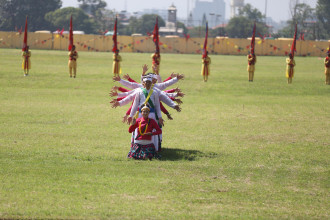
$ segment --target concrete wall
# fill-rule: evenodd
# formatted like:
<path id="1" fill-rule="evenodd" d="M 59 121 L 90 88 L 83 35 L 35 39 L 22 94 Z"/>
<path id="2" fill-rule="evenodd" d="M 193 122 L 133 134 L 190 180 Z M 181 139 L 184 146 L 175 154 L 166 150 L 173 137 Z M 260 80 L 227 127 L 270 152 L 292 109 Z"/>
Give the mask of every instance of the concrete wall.
<path id="1" fill-rule="evenodd" d="M 172 38 L 160 37 L 160 47 L 161 53 L 176 53 L 201 54 L 204 42 L 204 38 Z M 245 55 L 249 52 L 250 40 L 246 39 L 216 38 L 208 38 L 208 48 L 209 54 Z M 63 35 L 39 33 L 28 33 L 28 44 L 31 49 L 63 50 L 67 50 L 68 44 L 68 34 Z M 112 40 L 112 36 L 92 35 L 74 35 L 74 43 L 78 51 L 111 52 L 113 44 Z M 152 38 L 145 36 L 118 36 L 118 46 L 121 52 L 133 52 L 150 53 L 154 52 L 155 48 Z M 284 56 L 288 55 L 291 47 L 292 39 L 266 40 L 256 39 L 256 55 L 265 55 Z M 296 56 L 325 56 L 329 46 L 329 42 L 323 41 L 297 41 L 296 47 L 297 51 Z M 23 35 L 16 32 L 0 32 L 0 48 L 22 48 L 23 40 Z"/>

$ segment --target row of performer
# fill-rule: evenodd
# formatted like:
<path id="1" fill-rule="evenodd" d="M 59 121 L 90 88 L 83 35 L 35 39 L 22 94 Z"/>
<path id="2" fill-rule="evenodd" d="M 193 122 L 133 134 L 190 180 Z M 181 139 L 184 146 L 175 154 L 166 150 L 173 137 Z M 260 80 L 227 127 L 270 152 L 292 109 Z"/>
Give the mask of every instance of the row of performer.
<path id="1" fill-rule="evenodd" d="M 70 77 L 76 78 L 77 70 L 77 65 L 78 53 L 75 49 L 74 45 L 71 50 L 68 55 L 69 55 L 69 60 L 68 64 Z M 286 68 L 286 77 L 289 84 L 291 84 L 294 76 L 294 68 L 296 64 L 292 54 L 289 54 L 289 56 L 286 60 L 287 67 Z M 256 55 L 249 53 L 247 57 L 248 64 L 247 69 L 249 75 L 248 78 L 249 82 L 253 82 L 254 77 L 255 67 L 257 60 Z M 31 68 L 31 62 L 30 58 L 31 56 L 31 52 L 27 46 L 25 51 L 22 52 L 23 63 L 22 64 L 22 68 L 24 71 L 24 76 L 28 76 L 29 72 Z M 210 74 L 210 68 L 211 60 L 208 55 L 202 58 L 202 71 L 201 73 L 205 82 L 207 81 Z M 120 62 L 123 60 L 122 59 L 117 50 L 113 56 L 113 73 L 121 74 Z M 324 60 L 325 70 L 325 84 L 330 86 L 330 60 L 329 56 L 330 54 L 328 51 L 327 56 Z M 160 56 L 158 52 L 152 55 L 153 64 L 159 71 L 160 61 Z M 155 71 L 152 72 L 155 73 Z"/>
<path id="2" fill-rule="evenodd" d="M 294 76 L 294 68 L 296 64 L 293 55 L 290 53 L 288 58 L 286 58 L 286 76 L 288 84 L 291 84 Z M 248 65 L 247 68 L 248 74 L 248 78 L 249 82 L 253 82 L 254 77 L 255 67 L 257 60 L 256 55 L 251 53 L 250 52 L 247 56 Z M 211 60 L 209 56 L 207 55 L 206 57 L 202 58 L 202 74 L 204 82 L 208 81 L 208 77 L 210 74 L 210 66 Z M 325 70 L 324 72 L 325 76 L 325 83 L 326 85 L 330 85 L 330 54 L 328 51 L 327 56 L 324 60 Z"/>

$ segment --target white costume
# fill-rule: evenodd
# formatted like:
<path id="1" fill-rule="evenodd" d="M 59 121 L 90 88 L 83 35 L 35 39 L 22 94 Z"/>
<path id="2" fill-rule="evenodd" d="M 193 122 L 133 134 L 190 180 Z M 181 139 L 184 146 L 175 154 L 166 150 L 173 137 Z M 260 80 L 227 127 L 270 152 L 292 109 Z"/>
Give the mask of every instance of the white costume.
<path id="1" fill-rule="evenodd" d="M 175 108 L 176 104 L 168 97 L 177 97 L 177 93 L 168 93 L 161 91 L 172 85 L 178 81 L 177 77 L 162 83 L 158 83 L 154 84 L 153 88 L 153 92 L 150 97 L 150 99 L 155 107 L 149 112 L 149 117 L 157 121 L 158 123 L 158 118 L 162 118 L 161 113 L 160 105 L 160 101 L 164 102 L 167 105 L 172 108 Z M 139 108 L 146 101 L 146 97 L 142 90 L 143 86 L 140 84 L 133 82 L 126 81 L 121 79 L 119 82 L 123 85 L 134 90 L 126 92 L 120 93 L 119 92 L 118 97 L 126 97 L 119 102 L 120 106 L 126 105 L 127 104 L 134 100 L 131 111 L 129 117 L 134 117 Z M 154 143 L 156 151 L 160 150 L 159 149 L 159 145 L 162 140 L 162 135 L 156 135 L 152 137 L 152 142 Z M 132 135 L 132 142 L 134 142 L 137 133 L 139 132 L 136 130 Z M 139 118 L 143 116 L 141 114 L 139 111 Z M 148 95 L 151 89 L 147 91 Z M 156 112 L 158 117 L 156 118 Z"/>
<path id="2" fill-rule="evenodd" d="M 177 82 L 178 82 L 178 81 L 177 77 L 173 78 L 172 79 L 165 82 L 159 83 L 154 84 L 154 88 L 158 88 L 159 90 L 163 90 Z M 130 82 L 125 80 L 120 79 L 122 80 L 118 81 L 123 85 L 129 88 L 134 89 L 139 88 L 143 85 L 134 82 Z"/>
<path id="3" fill-rule="evenodd" d="M 157 121 L 158 123 L 158 119 L 162 117 L 161 114 L 159 99 L 159 93 L 155 90 L 154 89 L 149 99 L 153 103 L 154 107 L 155 108 L 152 108 L 149 114 L 149 118 L 151 118 Z M 146 97 L 142 90 L 142 88 L 140 88 L 134 93 L 135 95 L 134 102 L 129 117 L 134 117 L 134 116 L 138 110 L 139 107 L 146 101 Z M 154 143 L 156 151 L 158 151 L 160 142 L 161 142 L 161 136 L 157 135 L 153 135 L 155 136 L 152 136 L 152 142 Z M 135 140 L 135 138 L 138 133 L 137 128 L 134 134 L 134 138 L 132 135 L 133 140 Z M 138 118 L 142 117 L 141 113 L 139 111 L 139 115 Z M 147 90 L 148 94 L 150 93 L 151 89 Z M 156 116 L 156 112 L 157 114 L 157 119 Z"/>

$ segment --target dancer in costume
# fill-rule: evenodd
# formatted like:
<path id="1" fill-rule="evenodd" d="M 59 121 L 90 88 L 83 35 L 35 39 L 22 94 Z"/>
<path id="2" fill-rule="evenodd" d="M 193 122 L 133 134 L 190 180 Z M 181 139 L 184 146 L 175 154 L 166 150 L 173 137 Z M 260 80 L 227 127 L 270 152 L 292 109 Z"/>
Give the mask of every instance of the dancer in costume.
<path id="1" fill-rule="evenodd" d="M 247 70 L 249 74 L 249 82 L 253 82 L 254 77 L 255 65 L 255 64 L 257 61 L 255 54 L 253 52 L 251 55 L 250 51 L 247 57 L 248 63 Z"/>
<path id="2" fill-rule="evenodd" d="M 73 77 L 76 78 L 77 66 L 78 53 L 77 52 L 75 49 L 75 45 L 73 45 L 70 52 L 68 53 L 69 57 L 69 61 L 68 64 L 70 77 L 72 78 L 72 69 L 73 71 Z"/>
<path id="3" fill-rule="evenodd" d="M 143 88 L 138 88 L 135 94 L 134 102 L 129 116 L 127 120 L 129 124 L 133 121 L 133 117 L 137 118 L 136 116 L 138 113 L 138 117 L 141 117 L 141 113 L 139 107 L 143 104 L 149 104 L 151 108 L 149 113 L 149 117 L 157 121 L 160 127 L 164 125 L 161 113 L 160 106 L 159 96 L 159 92 L 158 92 L 152 88 L 152 79 L 149 77 L 145 77 L 143 80 Z M 161 141 L 159 136 L 153 136 L 153 142 L 155 146 L 156 151 L 159 151 Z M 135 137 L 136 139 L 137 132 L 135 132 Z"/>
<path id="4" fill-rule="evenodd" d="M 159 74 L 160 66 L 161 57 L 159 52 L 156 51 L 151 57 L 152 57 L 152 65 L 153 73 L 157 74 L 157 75 Z"/>
<path id="5" fill-rule="evenodd" d="M 31 51 L 29 50 L 29 46 L 26 46 L 25 50 L 22 53 L 23 60 L 22 64 L 22 68 L 24 72 L 24 76 L 28 76 L 29 72 L 29 69 L 31 69 L 31 63 L 30 59 L 31 55 Z"/>
<path id="6" fill-rule="evenodd" d="M 252 36 L 251 41 L 250 47 L 251 49 L 247 57 L 248 61 L 248 65 L 247 70 L 249 74 L 249 82 L 253 82 L 255 68 L 255 64 L 257 60 L 256 61 L 255 50 L 255 40 L 256 26 L 256 22 L 255 20 L 254 24 Z"/>
<path id="7" fill-rule="evenodd" d="M 325 83 L 326 85 L 330 85 L 330 56 L 329 58 L 330 54 L 330 51 L 328 51 L 327 54 L 327 56 L 324 61 L 325 67 L 325 78 L 326 76 Z"/>
<path id="8" fill-rule="evenodd" d="M 174 103 L 174 101 L 181 105 L 182 103 L 181 99 L 176 98 L 185 96 L 184 95 L 179 88 L 164 91 L 158 90 L 158 88 L 163 89 L 171 85 L 177 81 L 175 80 L 171 82 L 166 82 L 173 78 L 182 79 L 184 78 L 184 75 L 176 74 L 172 73 L 170 77 L 169 77 L 162 83 L 154 85 L 154 89 L 160 92 L 159 98 L 161 102 L 160 103 L 160 107 L 162 112 L 167 115 L 168 119 L 171 120 L 173 119 L 170 114 L 162 104 L 162 101 L 169 106 L 175 109 L 179 112 L 182 111 L 180 107 Z M 118 98 L 111 101 L 113 109 L 114 108 L 125 105 L 134 100 L 136 88 L 142 87 L 143 86 L 130 78 L 128 74 L 123 77 L 129 81 L 121 80 L 119 76 L 113 77 L 114 81 L 120 81 L 124 85 L 130 88 L 133 88 L 133 90 L 128 90 L 124 88 L 115 86 L 112 89 L 109 95 L 113 97 L 114 96 L 118 96 Z M 147 65 L 144 64 L 141 79 L 142 82 L 143 77 L 148 76 L 152 77 L 153 83 L 157 83 L 157 77 L 159 76 L 149 73 L 150 74 L 145 74 L 148 69 Z M 127 122 L 132 106 L 128 110 L 123 118 L 123 122 Z M 117 90 L 121 91 L 123 93 L 118 93 Z"/>
<path id="9" fill-rule="evenodd" d="M 202 60 L 202 69 L 201 74 L 203 77 L 204 82 L 207 82 L 208 78 L 208 77 L 210 74 L 210 68 L 211 60 L 209 56 L 208 57 L 208 52 L 206 52 L 206 56 L 204 57 L 203 55 Z"/>
<path id="10" fill-rule="evenodd" d="M 137 130 L 137 134 L 134 138 L 134 142 L 131 143 L 131 148 L 128 154 L 128 158 L 141 159 L 150 159 L 150 160 L 154 157 L 156 153 L 156 149 L 152 139 L 153 136 L 160 135 L 162 131 L 155 120 L 149 117 L 149 113 L 152 108 L 148 104 L 144 104 L 141 108 L 141 112 L 142 116 L 135 120 L 134 118 L 132 125 L 129 128 L 129 133 L 136 132 Z"/>
<path id="11" fill-rule="evenodd" d="M 162 102 L 175 109 L 179 112 L 181 111 L 180 104 L 182 104 L 182 100 L 175 97 L 183 97 L 184 95 L 179 88 L 175 88 L 177 89 L 173 89 L 164 91 L 160 91 L 160 107 L 162 112 L 166 115 L 169 120 L 173 120 L 173 119 L 170 114 L 167 110 L 163 105 Z M 118 96 L 118 98 L 117 99 L 113 99 L 110 103 L 112 103 L 112 107 L 116 108 L 116 107 L 125 105 L 134 100 L 136 88 L 135 90 L 127 90 L 121 87 L 116 87 L 116 85 L 110 93 L 110 96 Z M 123 118 L 123 123 L 127 122 L 127 118 L 128 118 L 131 111 L 132 105 L 131 106 Z M 118 88 L 121 91 L 125 91 L 127 92 L 119 93 L 115 92 Z M 177 102 L 179 105 L 177 105 L 173 102 Z"/>
<path id="12" fill-rule="evenodd" d="M 292 79 L 294 76 L 294 70 L 295 62 L 292 54 L 290 52 L 289 57 L 290 58 L 286 58 L 286 65 L 287 63 L 286 71 L 286 75 L 288 84 L 291 84 L 292 83 Z"/>
<path id="13" fill-rule="evenodd" d="M 164 89 L 173 84 L 179 80 L 184 78 L 184 76 L 179 74 L 176 77 L 171 80 L 161 83 L 159 83 L 153 84 L 153 89 L 158 92 L 159 96 L 159 100 L 165 103 L 165 104 L 178 111 L 181 111 L 180 107 L 172 101 L 176 101 L 180 104 L 183 102 L 179 99 L 176 99 L 176 97 L 182 97 L 185 95 L 178 89 L 181 92 L 175 93 L 173 92 L 176 90 L 172 90 L 169 92 L 163 92 Z M 124 97 L 123 99 L 117 100 L 119 99 L 114 99 L 114 100 L 110 102 L 112 103 L 112 107 L 116 108 L 116 107 L 125 105 L 132 101 L 134 98 L 138 89 L 143 87 L 144 86 L 136 82 L 129 82 L 125 80 L 121 80 L 119 76 L 115 76 L 114 78 L 113 76 L 114 81 L 118 81 L 125 86 L 129 88 L 134 89 L 129 91 L 121 93 L 118 93 L 115 91 L 110 92 L 110 96 L 117 96 L 120 98 Z M 156 78 L 158 78 L 153 74 L 149 74 L 144 77 L 144 78 L 149 77 L 152 81 L 157 82 Z M 164 110 L 164 112 L 167 112 L 167 110 Z M 165 113 L 166 114 L 168 115 L 168 113 Z"/>
<path id="14" fill-rule="evenodd" d="M 178 81 L 179 80 L 184 78 L 184 76 L 179 74 L 171 74 L 171 76 L 162 83 L 157 83 L 158 77 L 154 74 L 150 73 L 146 74 L 147 69 L 147 65 L 144 65 L 141 79 L 143 83 L 142 85 L 130 78 L 128 74 L 123 77 L 130 81 L 123 80 L 118 76 L 114 76 L 113 79 L 132 89 L 133 90 L 128 90 L 124 88 L 115 86 L 110 93 L 110 96 L 117 96 L 118 98 L 111 101 L 113 109 L 114 108 L 125 105 L 132 101 L 134 101 L 130 109 L 126 113 L 123 119 L 123 123 L 127 121 L 129 125 L 134 118 L 141 117 L 141 111 L 139 106 L 143 103 L 143 104 L 148 103 L 151 105 L 151 112 L 149 117 L 155 120 L 161 128 L 164 124 L 161 116 L 161 112 L 163 112 L 168 116 L 169 120 L 173 119 L 166 109 L 164 107 L 161 102 L 161 101 L 180 112 L 181 110 L 180 106 L 174 103 L 174 100 L 180 104 L 182 103 L 180 99 L 176 99 L 175 97 L 183 97 L 184 95 L 179 88 L 165 91 L 160 91 L 162 90 Z M 161 151 L 162 134 L 152 136 L 152 141 L 154 144 L 157 158 L 160 158 L 159 152 Z M 132 135 L 132 142 L 134 145 L 134 141 L 138 133 L 137 129 Z M 139 116 L 135 113 L 138 108 Z M 121 93 L 117 93 L 117 90 L 123 92 Z M 158 103 L 160 105 L 155 105 L 154 103 Z M 161 111 L 159 112 L 159 107 Z"/>
<path id="15" fill-rule="evenodd" d="M 113 55 L 113 73 L 114 75 L 118 75 L 122 73 L 121 70 L 120 61 L 121 63 L 122 59 L 120 55 L 119 54 L 119 50 L 116 50 L 114 54 Z"/>

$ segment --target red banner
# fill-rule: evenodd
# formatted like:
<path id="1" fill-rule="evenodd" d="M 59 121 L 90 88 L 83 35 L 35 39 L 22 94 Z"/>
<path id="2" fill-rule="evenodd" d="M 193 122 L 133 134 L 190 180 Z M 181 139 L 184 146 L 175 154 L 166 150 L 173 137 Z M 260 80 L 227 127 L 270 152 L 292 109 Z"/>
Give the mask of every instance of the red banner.
<path id="1" fill-rule="evenodd" d="M 153 40 L 155 44 L 156 48 L 156 52 L 159 53 L 159 32 L 158 21 L 158 17 L 156 17 L 156 23 L 154 27 L 153 34 Z"/>
<path id="2" fill-rule="evenodd" d="M 297 31 L 297 23 L 295 26 L 295 30 L 293 42 L 291 46 L 291 51 L 289 52 L 293 55 L 291 56 L 294 57 L 294 53 L 296 50 L 296 45 Z"/>
<path id="3" fill-rule="evenodd" d="M 69 37 L 69 43 L 68 50 L 71 51 L 73 44 L 73 29 L 72 18 L 72 14 L 71 16 L 70 22 Z"/>
<path id="4" fill-rule="evenodd" d="M 116 17 L 114 27 L 113 35 L 112 37 L 113 43 L 113 47 L 112 51 L 115 52 L 118 50 L 117 45 L 117 15 Z"/>
<path id="5" fill-rule="evenodd" d="M 28 24 L 28 15 L 26 18 L 25 26 L 24 37 L 22 51 L 25 51 L 27 47 L 27 38 Z"/>
<path id="6" fill-rule="evenodd" d="M 252 37 L 251 42 L 251 46 L 250 44 L 251 50 L 251 54 L 254 54 L 255 52 L 255 40 L 256 26 L 256 22 L 255 20 L 254 24 Z"/>
<path id="7" fill-rule="evenodd" d="M 205 58 L 207 55 L 207 45 L 208 31 L 208 24 L 206 21 L 206 30 L 204 44 L 203 49 L 203 53 L 202 57 Z"/>

